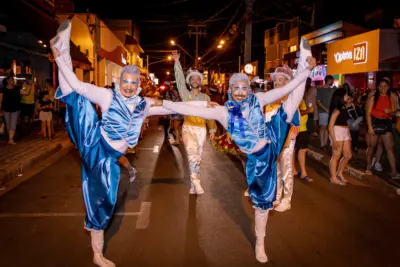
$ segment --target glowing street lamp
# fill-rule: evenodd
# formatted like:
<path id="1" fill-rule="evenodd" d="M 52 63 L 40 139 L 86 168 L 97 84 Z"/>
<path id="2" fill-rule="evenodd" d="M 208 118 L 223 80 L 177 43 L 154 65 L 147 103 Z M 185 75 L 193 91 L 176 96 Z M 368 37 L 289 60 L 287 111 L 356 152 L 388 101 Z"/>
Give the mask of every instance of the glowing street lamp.
<path id="1" fill-rule="evenodd" d="M 175 45 L 176 44 L 174 40 L 172 40 L 170 41 L 171 45 Z"/>
<path id="2" fill-rule="evenodd" d="M 221 49 L 223 46 L 221 44 L 216 47 L 219 49 Z"/>
<path id="3" fill-rule="evenodd" d="M 168 71 L 165 73 L 168 75 L 170 75 L 170 72 Z"/>
<path id="4" fill-rule="evenodd" d="M 172 56 L 168 56 L 167 58 L 168 60 L 172 60 Z"/>
<path id="5" fill-rule="evenodd" d="M 198 57 L 198 60 L 201 60 L 201 57 Z"/>
<path id="6" fill-rule="evenodd" d="M 220 46 L 221 45 L 225 44 L 225 40 L 221 40 L 220 42 Z"/>

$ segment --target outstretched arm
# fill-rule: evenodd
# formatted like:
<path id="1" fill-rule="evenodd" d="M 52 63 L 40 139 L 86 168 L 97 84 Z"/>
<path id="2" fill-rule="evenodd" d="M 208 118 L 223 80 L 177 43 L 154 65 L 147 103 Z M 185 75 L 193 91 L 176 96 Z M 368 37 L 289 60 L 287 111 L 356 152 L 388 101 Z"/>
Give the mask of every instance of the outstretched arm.
<path id="1" fill-rule="evenodd" d="M 256 97 L 257 97 L 259 101 L 261 106 L 266 106 L 264 105 L 270 104 L 278 100 L 287 95 L 296 89 L 300 89 L 299 86 L 303 83 L 305 83 L 308 76 L 309 76 L 311 72 L 309 69 L 305 69 L 307 70 L 304 70 L 300 73 L 291 81 L 288 84 L 281 88 L 277 88 L 266 92 L 262 92 L 256 93 Z M 299 103 L 294 107 L 297 108 Z M 304 93 L 304 87 L 303 89 L 303 95 Z"/>
<path id="2" fill-rule="evenodd" d="M 172 54 L 172 56 L 175 61 L 174 70 L 175 74 L 175 78 L 180 97 L 181 97 L 182 101 L 188 101 L 189 99 L 189 95 L 190 91 L 187 88 L 185 78 L 182 67 L 179 60 L 180 55 L 176 52 L 178 51 L 174 51 Z"/>
<path id="3" fill-rule="evenodd" d="M 227 128 L 228 114 L 227 109 L 223 106 L 218 106 L 213 108 L 201 107 L 191 105 L 186 102 L 174 102 L 163 100 L 163 107 L 172 110 L 177 113 L 182 115 L 193 116 L 201 117 L 207 120 L 217 120 L 222 124 L 224 128 Z"/>
<path id="4" fill-rule="evenodd" d="M 154 106 L 156 102 L 155 103 L 155 99 L 146 97 L 144 97 L 145 100 L 149 108 L 147 114 L 147 116 L 161 115 L 167 115 L 174 114 L 178 113 L 170 109 L 168 109 L 162 106 Z M 208 106 L 208 102 L 206 101 L 187 101 L 189 102 L 185 102 L 185 104 L 195 107 L 206 107 Z M 177 103 L 183 103 L 181 102 L 174 102 Z"/>

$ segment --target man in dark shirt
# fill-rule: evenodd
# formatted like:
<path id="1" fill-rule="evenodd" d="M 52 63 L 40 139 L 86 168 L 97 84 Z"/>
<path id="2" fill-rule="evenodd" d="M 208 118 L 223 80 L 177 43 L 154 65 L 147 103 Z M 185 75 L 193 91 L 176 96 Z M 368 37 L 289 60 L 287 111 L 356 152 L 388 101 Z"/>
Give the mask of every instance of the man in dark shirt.
<path id="1" fill-rule="evenodd" d="M 336 89 L 332 88 L 334 80 L 333 76 L 327 75 L 325 78 L 325 86 L 317 90 L 317 103 L 319 116 L 320 134 L 319 133 L 320 138 L 321 148 L 326 148 L 328 145 L 328 128 L 327 128 L 329 121 L 328 122 L 329 116 L 329 108 L 333 93 Z"/>

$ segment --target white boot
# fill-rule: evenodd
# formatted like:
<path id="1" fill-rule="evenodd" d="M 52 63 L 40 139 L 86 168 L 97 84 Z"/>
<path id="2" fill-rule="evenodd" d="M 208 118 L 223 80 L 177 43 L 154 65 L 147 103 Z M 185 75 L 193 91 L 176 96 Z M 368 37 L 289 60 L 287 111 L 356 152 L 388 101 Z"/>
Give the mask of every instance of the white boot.
<path id="1" fill-rule="evenodd" d="M 287 211 L 291 209 L 291 205 L 289 201 L 286 201 L 284 198 L 280 203 L 280 204 L 275 207 L 274 210 L 279 212 L 283 212 Z"/>
<path id="2" fill-rule="evenodd" d="M 71 20 L 64 20 L 59 27 L 57 31 L 57 40 L 56 40 L 54 45 L 57 50 L 62 54 L 67 51 L 70 52 L 70 40 L 71 24 Z M 68 64 L 70 62 L 66 62 L 68 66 Z"/>
<path id="3" fill-rule="evenodd" d="M 107 259 L 103 256 L 104 236 L 104 231 L 98 231 L 92 230 L 91 233 L 91 239 L 92 247 L 94 254 L 93 262 L 98 266 L 103 267 L 115 267 L 116 265 L 112 262 Z"/>
<path id="4" fill-rule="evenodd" d="M 134 182 L 134 181 L 136 177 L 137 171 L 134 167 L 131 167 L 128 169 L 130 181 L 131 183 Z"/>
<path id="5" fill-rule="evenodd" d="M 193 180 L 192 183 L 193 184 L 197 195 L 204 194 L 204 190 L 201 185 L 200 180 Z"/>
<path id="6" fill-rule="evenodd" d="M 244 196 L 249 197 L 249 190 L 248 189 L 244 192 Z"/>
<path id="7" fill-rule="evenodd" d="M 268 217 L 269 210 L 262 210 L 258 208 L 256 209 L 255 210 L 255 225 L 256 241 L 255 252 L 256 258 L 259 262 L 264 263 L 268 262 L 268 258 L 265 252 L 264 241 L 265 243 L 265 236 L 266 228 Z"/>
<path id="8" fill-rule="evenodd" d="M 70 53 L 70 42 L 71 24 L 71 20 L 64 20 L 57 30 L 57 38 L 54 44 L 55 48 L 59 51 L 62 58 L 67 67 L 72 71 L 73 69 L 72 61 Z M 59 71 L 59 76 L 60 84 L 62 84 L 62 88 L 60 87 L 61 90 L 63 95 L 67 95 L 74 91 L 73 90 L 72 88 L 68 83 L 60 72 L 60 69 Z"/>
<path id="9" fill-rule="evenodd" d="M 193 182 L 191 182 L 191 186 L 190 189 L 189 194 L 196 194 L 195 186 L 194 186 Z"/>

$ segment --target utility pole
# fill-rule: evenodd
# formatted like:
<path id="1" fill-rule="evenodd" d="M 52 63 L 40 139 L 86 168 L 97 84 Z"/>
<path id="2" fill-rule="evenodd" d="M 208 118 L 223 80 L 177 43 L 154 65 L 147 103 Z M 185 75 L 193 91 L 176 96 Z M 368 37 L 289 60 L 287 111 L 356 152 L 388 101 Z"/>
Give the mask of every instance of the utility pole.
<path id="1" fill-rule="evenodd" d="M 315 25 L 315 17 L 316 13 L 315 15 L 316 9 L 316 4 L 314 1 L 313 6 L 312 15 L 311 19 L 311 23 L 310 23 L 313 28 Z"/>
<path id="2" fill-rule="evenodd" d="M 190 24 L 188 25 L 190 29 L 188 33 L 190 35 L 188 36 L 195 35 L 196 39 L 196 48 L 195 63 L 195 67 L 198 68 L 198 64 L 199 60 L 198 59 L 199 55 L 198 46 L 199 37 L 204 36 L 206 36 L 206 25 L 202 24 Z"/>
<path id="3" fill-rule="evenodd" d="M 245 36 L 245 45 L 244 62 L 242 63 L 246 64 L 251 62 L 251 55 L 252 35 L 252 21 L 253 5 L 255 1 L 256 0 L 246 0 L 246 17 Z"/>
<path id="4" fill-rule="evenodd" d="M 149 56 L 148 54 L 146 60 L 147 58 L 147 65 L 146 63 L 147 67 L 147 76 L 148 78 L 150 73 L 149 72 Z"/>

